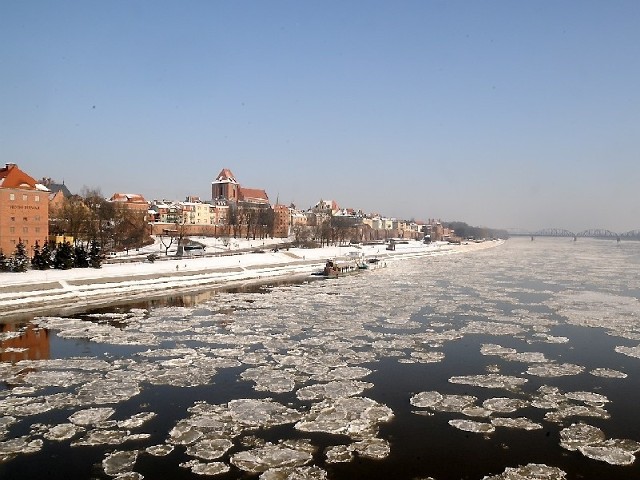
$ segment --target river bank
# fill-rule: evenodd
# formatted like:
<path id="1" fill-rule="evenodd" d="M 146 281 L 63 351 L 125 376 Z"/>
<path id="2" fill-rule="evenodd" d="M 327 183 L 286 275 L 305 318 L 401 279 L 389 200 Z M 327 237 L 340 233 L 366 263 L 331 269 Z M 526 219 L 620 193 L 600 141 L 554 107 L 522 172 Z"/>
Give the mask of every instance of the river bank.
<path id="1" fill-rule="evenodd" d="M 173 257 L 154 262 L 137 262 L 106 264 L 99 269 L 48 270 L 44 271 L 32 270 L 22 273 L 0 273 L 0 321 L 18 321 L 28 319 L 39 314 L 66 315 L 92 307 L 183 293 L 205 289 L 229 289 L 251 284 L 284 279 L 303 280 L 314 272 L 323 267 L 327 258 L 347 259 L 376 257 L 388 261 L 417 256 L 442 255 L 467 252 L 499 245 L 497 241 L 456 245 L 437 243 L 428 245 L 415 241 L 404 244 L 398 244 L 395 251 L 387 251 L 384 245 L 373 245 L 340 247 L 336 246 L 313 249 L 292 248 L 287 250 L 265 251 L 210 257 Z"/>

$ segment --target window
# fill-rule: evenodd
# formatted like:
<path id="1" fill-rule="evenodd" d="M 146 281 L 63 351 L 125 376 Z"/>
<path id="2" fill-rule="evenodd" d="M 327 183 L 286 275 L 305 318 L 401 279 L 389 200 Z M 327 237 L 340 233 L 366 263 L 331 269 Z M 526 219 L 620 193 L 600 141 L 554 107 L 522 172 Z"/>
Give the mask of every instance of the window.
<path id="1" fill-rule="evenodd" d="M 9 195 L 9 199 L 10 201 L 14 201 L 15 199 L 15 195 L 14 193 L 10 193 Z"/>
<path id="2" fill-rule="evenodd" d="M 15 221 L 15 216 L 12 216 L 11 219 L 11 221 Z"/>
<path id="3" fill-rule="evenodd" d="M 34 200 L 35 202 L 39 202 L 40 200 L 40 199 L 39 195 L 35 195 Z"/>
<path id="4" fill-rule="evenodd" d="M 40 227 L 35 227 L 35 233 L 40 233 Z"/>
<path id="5" fill-rule="evenodd" d="M 26 222 L 28 221 L 28 217 L 23 217 L 23 221 Z"/>
<path id="6" fill-rule="evenodd" d="M 40 221 L 40 217 L 41 216 L 37 215 L 34 217 L 34 221 L 38 222 Z"/>
<path id="7" fill-rule="evenodd" d="M 23 233 L 26 234 L 28 233 L 28 227 L 23 227 Z"/>
<path id="8" fill-rule="evenodd" d="M 10 227 L 9 231 L 11 232 L 9 233 L 15 233 L 15 227 Z"/>
<path id="9" fill-rule="evenodd" d="M 25 201 L 27 201 L 28 197 L 27 194 L 23 194 L 22 196 L 22 200 Z"/>

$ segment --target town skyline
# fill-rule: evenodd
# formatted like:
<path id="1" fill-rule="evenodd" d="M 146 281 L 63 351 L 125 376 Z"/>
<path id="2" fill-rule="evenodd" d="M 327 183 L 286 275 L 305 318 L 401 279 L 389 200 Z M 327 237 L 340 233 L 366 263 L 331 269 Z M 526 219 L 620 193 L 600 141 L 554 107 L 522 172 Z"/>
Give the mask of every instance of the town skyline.
<path id="1" fill-rule="evenodd" d="M 0 52 L 4 73 L 0 101 L 0 164 L 14 162 L 33 174 L 53 176 L 78 190 L 99 183 L 103 193 L 136 192 L 149 197 L 181 198 L 187 192 L 207 199 L 207 182 L 222 164 L 230 166 L 246 185 L 262 185 L 283 204 L 312 205 L 319 196 L 338 199 L 342 204 L 400 218 L 439 218 L 493 228 L 540 229 L 559 226 L 575 232 L 597 227 L 619 232 L 640 229 L 640 204 L 636 201 L 640 175 L 640 65 L 638 59 L 640 3 L 628 0 L 612 3 L 587 1 L 516 3 L 499 0 L 488 2 L 302 2 L 124 2 L 90 3 L 74 0 L 21 2 L 10 0 L 0 4 Z"/>

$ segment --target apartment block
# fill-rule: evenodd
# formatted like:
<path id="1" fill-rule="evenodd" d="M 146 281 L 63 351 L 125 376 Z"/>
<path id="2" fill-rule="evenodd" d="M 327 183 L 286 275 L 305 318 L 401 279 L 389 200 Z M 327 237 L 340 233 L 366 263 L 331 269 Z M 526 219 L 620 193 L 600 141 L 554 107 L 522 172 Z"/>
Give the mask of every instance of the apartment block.
<path id="1" fill-rule="evenodd" d="M 47 241 L 48 233 L 49 209 L 49 190 L 20 169 L 16 164 L 8 163 L 5 167 L 0 169 L 0 249 L 6 257 L 15 253 L 16 245 L 21 241 L 25 245 L 29 255 L 33 255 L 33 249 L 37 241 L 41 245 Z"/>

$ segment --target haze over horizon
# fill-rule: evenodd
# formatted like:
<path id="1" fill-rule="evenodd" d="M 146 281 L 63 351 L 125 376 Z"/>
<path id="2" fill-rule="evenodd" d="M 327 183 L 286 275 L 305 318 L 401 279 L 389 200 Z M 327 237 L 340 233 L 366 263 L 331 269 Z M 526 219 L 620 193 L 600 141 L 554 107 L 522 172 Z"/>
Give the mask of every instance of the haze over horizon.
<path id="1" fill-rule="evenodd" d="M 188 194 L 210 199 L 211 183 L 222 168 L 230 168 L 243 186 L 266 189 L 270 199 L 307 208 L 322 199 L 334 199 L 342 206 L 408 219 L 436 218 L 495 228 L 564 228 L 576 232 L 598 227 L 620 233 L 640 228 L 640 1 L 560 1 L 519 2 L 425 1 L 258 2 L 242 1 L 32 1 L 4 0 L 0 5 L 0 164 L 15 163 L 35 178 L 50 177 L 63 182 L 74 192 L 97 186 L 107 197 L 116 192 L 139 193 L 148 198 L 184 199 Z"/>

